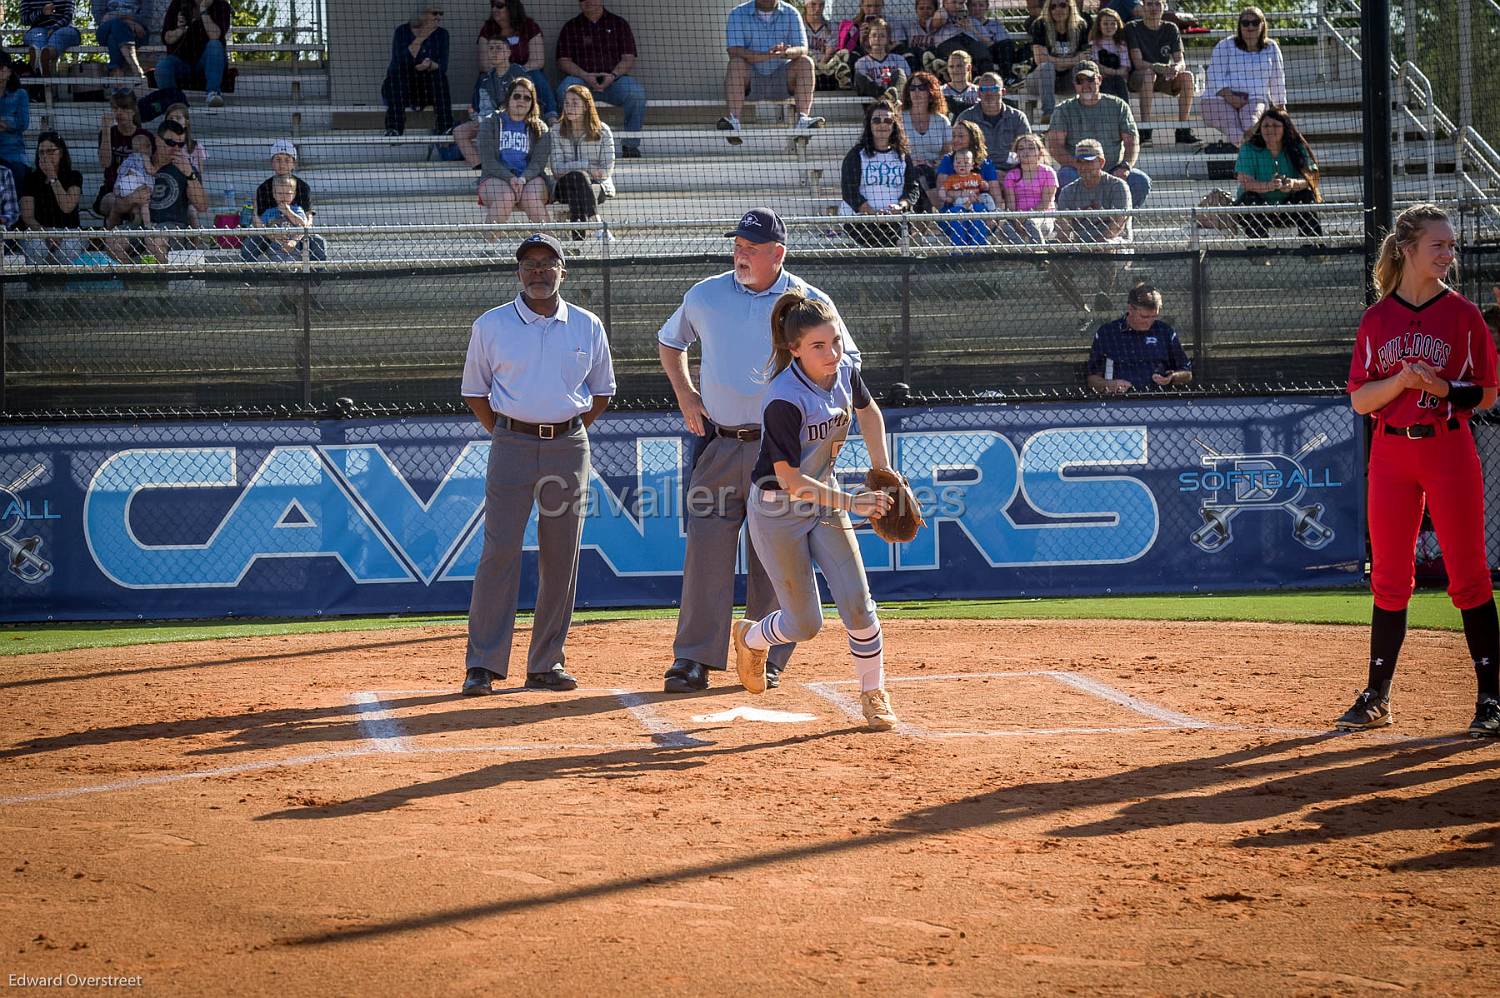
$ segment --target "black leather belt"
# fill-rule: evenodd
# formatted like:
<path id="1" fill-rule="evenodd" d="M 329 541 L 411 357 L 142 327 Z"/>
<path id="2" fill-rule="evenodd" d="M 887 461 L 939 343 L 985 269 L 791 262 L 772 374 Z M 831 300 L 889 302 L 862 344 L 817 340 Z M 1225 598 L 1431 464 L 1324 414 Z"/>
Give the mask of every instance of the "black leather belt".
<path id="1" fill-rule="evenodd" d="M 715 433 L 720 437 L 734 439 L 744 442 L 751 442 L 758 441 L 761 436 L 761 428 L 730 429 L 723 427 L 715 426 Z"/>
<path id="2" fill-rule="evenodd" d="M 1452 417 L 1444 424 L 1420 424 L 1406 427 L 1384 426 L 1384 433 L 1412 439 L 1419 439 L 1432 437 L 1443 431 L 1451 431 L 1459 428 L 1461 421 L 1456 417 Z"/>
<path id="3" fill-rule="evenodd" d="M 507 429 L 544 439 L 553 439 L 558 436 L 565 435 L 582 425 L 582 416 L 577 416 L 565 422 L 536 424 L 524 422 L 507 417 L 502 418 Z"/>

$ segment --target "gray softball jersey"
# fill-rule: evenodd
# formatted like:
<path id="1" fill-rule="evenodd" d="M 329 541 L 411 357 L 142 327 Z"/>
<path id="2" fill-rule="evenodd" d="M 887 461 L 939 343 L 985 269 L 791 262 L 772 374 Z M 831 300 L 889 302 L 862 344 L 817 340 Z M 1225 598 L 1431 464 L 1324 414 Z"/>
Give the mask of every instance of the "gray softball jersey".
<path id="1" fill-rule="evenodd" d="M 832 484 L 834 462 L 847 436 L 854 411 L 870 405 L 871 397 L 853 360 L 846 354 L 841 359 L 833 385 L 830 389 L 823 389 L 807 376 L 795 360 L 770 381 L 763 401 L 761 446 L 759 456 L 752 473 L 752 480 L 761 491 L 779 491 L 781 487 L 775 472 L 775 462 L 785 461 L 809 477 Z"/>

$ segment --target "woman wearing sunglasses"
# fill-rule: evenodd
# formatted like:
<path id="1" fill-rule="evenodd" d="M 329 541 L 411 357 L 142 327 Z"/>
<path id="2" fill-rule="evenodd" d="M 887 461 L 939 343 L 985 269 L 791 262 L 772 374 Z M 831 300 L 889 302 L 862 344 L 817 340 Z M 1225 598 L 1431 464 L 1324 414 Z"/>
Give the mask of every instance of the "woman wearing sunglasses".
<path id="1" fill-rule="evenodd" d="M 410 21 L 397 27 L 393 35 L 390 61 L 380 94 L 386 104 L 385 131 L 386 136 L 404 135 L 406 110 L 419 110 L 431 103 L 434 109 L 434 134 L 446 134 L 453 129 L 452 102 L 448 78 L 449 34 L 441 25 L 445 12 L 439 7 L 429 4 L 423 6 Z"/>
<path id="2" fill-rule="evenodd" d="M 545 221 L 548 189 L 543 175 L 549 162 L 553 135 L 540 117 L 536 88 L 528 77 L 518 77 L 509 84 L 504 109 L 483 119 L 478 139 L 482 176 L 479 188 L 479 202 L 485 206 L 487 222 L 502 223 L 519 207 L 533 223 Z"/>
<path id="3" fill-rule="evenodd" d="M 1235 35 L 1219 42 L 1213 50 L 1207 71 L 1205 96 L 1201 99 L 1201 113 L 1205 124 L 1222 132 L 1228 145 L 1237 149 L 1251 134 L 1268 106 L 1286 106 L 1287 98 L 1283 59 L 1278 43 L 1268 37 L 1268 26 L 1264 12 L 1259 7 L 1249 6 L 1241 10 Z M 1208 151 L 1231 151 L 1210 146 Z"/>

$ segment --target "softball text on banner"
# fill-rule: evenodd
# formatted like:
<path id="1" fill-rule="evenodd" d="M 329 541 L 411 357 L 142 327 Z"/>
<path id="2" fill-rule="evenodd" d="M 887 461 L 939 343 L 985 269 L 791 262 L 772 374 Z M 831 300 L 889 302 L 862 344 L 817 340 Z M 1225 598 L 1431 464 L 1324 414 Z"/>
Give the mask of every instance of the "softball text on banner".
<path id="1" fill-rule="evenodd" d="M 86 425 L 0 428 L 0 541 L 7 568 L 0 576 L 4 620 L 300 615 L 465 609 L 481 546 L 487 441 L 471 418 L 438 417 L 383 421 Z M 1363 556 L 1363 480 L 1359 421 L 1340 399 L 1241 399 L 904 409 L 887 412 L 894 464 L 910 478 L 930 523 L 912 543 L 887 545 L 860 523 L 860 543 L 876 598 L 946 598 L 1327 585 L 1357 581 Z M 588 495 L 578 596 L 581 605 L 670 605 L 679 598 L 686 516 L 715 502 L 684 487 L 694 450 L 675 413 L 606 415 L 591 431 L 594 475 Z M 855 435 L 837 458 L 849 487 L 863 478 L 864 443 Z M 535 594 L 534 556 L 523 552 L 523 605 Z"/>

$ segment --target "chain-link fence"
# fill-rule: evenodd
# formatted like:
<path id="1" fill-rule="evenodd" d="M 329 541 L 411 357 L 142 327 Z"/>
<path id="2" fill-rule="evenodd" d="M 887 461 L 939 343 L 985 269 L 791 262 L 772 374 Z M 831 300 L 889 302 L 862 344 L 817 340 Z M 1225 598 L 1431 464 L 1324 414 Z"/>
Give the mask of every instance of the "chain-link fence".
<path id="1" fill-rule="evenodd" d="M 1024 216 L 1001 214 L 854 220 L 834 226 L 819 218 L 790 220 L 788 268 L 834 298 L 860 344 L 868 377 L 882 390 L 899 381 L 917 390 L 1076 390 L 1095 328 L 1121 314 L 1129 287 L 1147 281 L 1163 291 L 1165 320 L 1178 330 L 1203 386 L 1328 381 L 1343 374 L 1350 334 L 1363 305 L 1358 212 L 1344 205 L 1188 213 L 1145 208 L 1115 242 L 1014 246 L 993 235 Z M 296 245 L 219 245 L 230 237 L 138 232 L 116 238 L 159 262 L 84 266 L 41 262 L 4 271 L 5 396 L 8 409 L 111 404 L 227 405 L 326 402 L 345 396 L 369 403 L 453 400 L 473 318 L 517 293 L 513 248 L 527 229 L 473 229 L 330 230 Z M 656 334 L 695 281 L 727 269 L 730 220 L 612 227 L 613 241 L 600 241 L 593 227 L 582 229 L 569 260 L 563 296 L 601 315 L 609 329 L 623 395 L 664 395 L 668 389 L 657 358 Z M 974 245 L 954 243 L 953 225 L 975 226 L 993 240 Z M 1098 213 L 1059 213 L 1042 224 L 1091 226 Z M 1283 221 L 1275 241 L 1257 234 Z"/>

